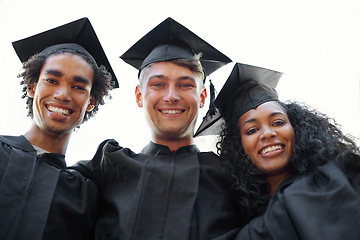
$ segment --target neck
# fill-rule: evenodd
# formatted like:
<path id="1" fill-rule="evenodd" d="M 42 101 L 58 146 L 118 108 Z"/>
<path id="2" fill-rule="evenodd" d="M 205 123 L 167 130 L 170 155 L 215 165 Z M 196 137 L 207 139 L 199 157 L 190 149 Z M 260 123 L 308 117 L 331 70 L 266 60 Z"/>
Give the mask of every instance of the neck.
<path id="1" fill-rule="evenodd" d="M 152 139 L 152 140 L 154 143 L 163 145 L 169 147 L 170 151 L 176 151 L 180 148 L 186 146 L 192 145 L 194 143 L 194 139 L 192 137 L 190 138 L 172 139 L 166 138 L 166 139 L 158 137 L 153 136 Z"/>
<path id="2" fill-rule="evenodd" d="M 270 187 L 270 196 L 272 196 L 276 191 L 278 187 L 281 183 L 284 180 L 290 176 L 291 176 L 291 174 L 290 170 L 288 170 L 276 175 L 271 175 L 267 176 L 266 182 L 267 181 Z"/>
<path id="3" fill-rule="evenodd" d="M 54 153 L 65 154 L 67 149 L 68 144 L 71 136 L 71 132 L 65 134 L 57 135 L 56 133 L 52 133 L 50 134 L 43 131 L 34 123 L 33 124 L 29 130 L 24 136 L 31 144 L 41 148 L 51 153 Z"/>

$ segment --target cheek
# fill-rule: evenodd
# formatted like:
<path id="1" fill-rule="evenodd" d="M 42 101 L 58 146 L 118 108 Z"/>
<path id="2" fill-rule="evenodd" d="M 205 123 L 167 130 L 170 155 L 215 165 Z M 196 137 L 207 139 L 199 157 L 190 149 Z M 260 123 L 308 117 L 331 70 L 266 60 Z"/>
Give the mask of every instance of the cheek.
<path id="1" fill-rule="evenodd" d="M 146 90 L 142 96 L 142 100 L 145 102 L 146 101 L 151 101 L 149 102 L 153 101 L 158 98 L 160 99 L 162 94 L 159 92 L 148 90 L 147 91 Z"/>
<path id="2" fill-rule="evenodd" d="M 190 93 L 182 96 L 184 97 L 182 98 L 186 99 L 187 102 L 190 106 L 190 104 L 196 106 L 201 106 L 201 96 L 194 92 L 192 93 Z"/>
<path id="3" fill-rule="evenodd" d="M 252 155 L 252 151 L 253 152 L 255 147 L 254 143 L 254 139 L 251 138 L 251 137 L 244 135 L 242 135 L 241 138 L 241 142 L 243 149 L 245 153 L 246 154 L 248 155 Z"/>
<path id="4" fill-rule="evenodd" d="M 284 134 L 287 138 L 289 142 L 292 146 L 293 147 L 295 143 L 295 133 L 293 128 L 292 127 L 288 127 L 290 128 L 286 129 L 286 133 L 285 131 Z"/>
<path id="5" fill-rule="evenodd" d="M 76 99 L 77 104 L 83 111 L 87 111 L 86 110 L 88 106 L 91 102 L 90 99 L 90 95 L 85 95 L 87 96 L 78 96 Z"/>
<path id="6" fill-rule="evenodd" d="M 33 98 L 39 98 L 43 95 L 49 94 L 47 93 L 51 91 L 45 88 L 43 88 L 41 84 L 38 84 L 36 88 L 35 87 L 32 95 Z"/>
<path id="7" fill-rule="evenodd" d="M 38 108 L 40 106 L 41 102 L 44 98 L 44 96 L 46 96 L 45 92 L 43 91 L 39 91 L 39 88 L 38 91 L 36 91 L 33 97 L 33 103 L 32 107 L 34 108 L 36 106 Z"/>

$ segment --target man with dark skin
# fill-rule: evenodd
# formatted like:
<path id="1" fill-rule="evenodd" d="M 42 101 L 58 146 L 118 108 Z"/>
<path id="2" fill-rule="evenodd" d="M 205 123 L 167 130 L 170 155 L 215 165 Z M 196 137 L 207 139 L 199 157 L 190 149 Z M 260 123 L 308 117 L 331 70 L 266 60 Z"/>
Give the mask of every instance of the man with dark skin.
<path id="1" fill-rule="evenodd" d="M 88 19 L 84 18 L 13 43 L 14 48 L 23 64 L 23 71 L 18 77 L 22 77 L 23 97 L 27 98 L 28 114 L 33 120 L 30 128 L 23 136 L 0 136 L 0 216 L 0 239 L 93 239 L 93 232 L 97 213 L 98 191 L 96 184 L 75 171 L 66 169 L 65 154 L 73 130 L 97 112 L 99 105 L 104 104 L 104 99 L 112 88 L 111 79 L 116 82 L 115 77 L 92 27 Z M 82 40 L 82 35 L 86 35 L 86 44 Z M 64 39 L 65 33 L 72 38 Z"/>

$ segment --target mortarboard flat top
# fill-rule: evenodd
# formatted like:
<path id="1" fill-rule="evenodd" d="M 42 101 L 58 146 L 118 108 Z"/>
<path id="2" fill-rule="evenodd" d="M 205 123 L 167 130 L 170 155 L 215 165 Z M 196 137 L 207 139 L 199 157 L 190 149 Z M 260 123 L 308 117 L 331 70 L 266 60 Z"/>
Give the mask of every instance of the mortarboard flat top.
<path id="1" fill-rule="evenodd" d="M 219 134 L 221 129 L 219 125 L 224 121 L 224 117 L 230 121 L 235 122 L 246 112 L 257 107 L 263 103 L 270 101 L 278 101 L 278 95 L 275 89 L 282 75 L 282 73 L 268 69 L 244 64 L 236 63 L 230 75 L 221 90 L 214 102 L 217 109 L 215 116 L 211 116 L 207 113 L 194 136 L 213 135 Z"/>
<path id="2" fill-rule="evenodd" d="M 183 58 L 187 59 L 192 57 L 196 54 L 202 53 L 202 56 L 200 60 L 207 76 L 221 67 L 231 62 L 231 59 L 229 58 L 182 25 L 171 18 L 167 18 L 144 36 L 138 41 L 128 50 L 124 53 L 121 57 L 125 62 L 140 70 L 148 64 L 161 61 L 165 61 Z"/>
<path id="3" fill-rule="evenodd" d="M 109 72 L 111 73 L 114 84 L 114 89 L 119 87 L 117 79 L 95 32 L 88 18 L 82 18 L 77 20 L 55 28 L 49 30 L 18 41 L 13 42 L 12 44 L 21 62 L 25 62 L 32 56 L 43 51 L 49 51 L 55 49 L 67 49 L 67 48 L 75 50 L 89 56 L 90 58 L 94 59 L 98 66 L 104 65 Z"/>

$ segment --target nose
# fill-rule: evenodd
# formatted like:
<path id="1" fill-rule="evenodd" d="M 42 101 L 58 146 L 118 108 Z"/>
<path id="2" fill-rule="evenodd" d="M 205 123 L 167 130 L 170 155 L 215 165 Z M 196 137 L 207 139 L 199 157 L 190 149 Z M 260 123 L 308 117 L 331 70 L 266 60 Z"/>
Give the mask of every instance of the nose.
<path id="1" fill-rule="evenodd" d="M 176 86 L 169 86 L 166 91 L 166 92 L 163 97 L 163 100 L 166 102 L 170 102 L 170 103 L 174 102 L 178 102 L 180 100 L 180 96 L 177 91 Z"/>
<path id="2" fill-rule="evenodd" d="M 70 90 L 71 91 L 67 86 L 59 86 L 56 90 L 54 95 L 55 99 L 57 99 L 63 101 L 67 101 L 67 102 L 71 100 Z"/>
<path id="3" fill-rule="evenodd" d="M 277 133 L 271 128 L 265 128 L 262 132 L 260 137 L 262 138 L 260 139 L 269 139 L 277 136 Z"/>

